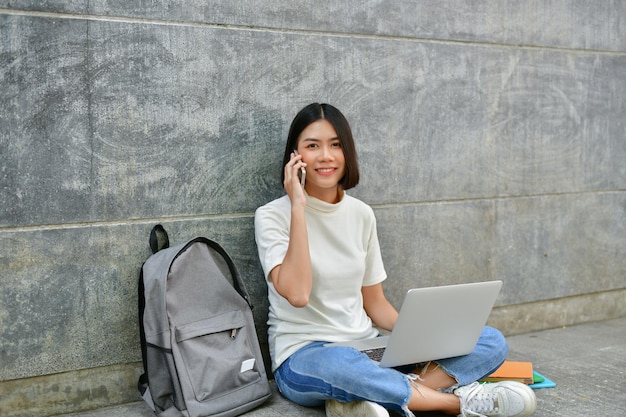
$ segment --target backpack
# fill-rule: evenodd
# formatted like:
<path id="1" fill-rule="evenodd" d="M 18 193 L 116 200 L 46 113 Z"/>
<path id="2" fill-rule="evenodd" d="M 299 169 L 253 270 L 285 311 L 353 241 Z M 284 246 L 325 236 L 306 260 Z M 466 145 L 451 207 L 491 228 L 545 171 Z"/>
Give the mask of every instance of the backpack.
<path id="1" fill-rule="evenodd" d="M 261 404 L 271 396 L 270 389 L 252 315 L 252 308 L 247 291 L 231 258 L 218 243 L 203 237 L 198 237 L 187 242 L 170 248 L 167 233 L 161 225 L 155 225 L 150 234 L 150 246 L 153 254 L 142 264 L 139 281 L 139 319 L 141 346 L 144 373 L 139 378 L 138 388 L 142 398 L 159 417 L 203 417 L 207 416 L 226 417 L 237 416 Z M 165 243 L 159 245 L 159 235 Z"/>

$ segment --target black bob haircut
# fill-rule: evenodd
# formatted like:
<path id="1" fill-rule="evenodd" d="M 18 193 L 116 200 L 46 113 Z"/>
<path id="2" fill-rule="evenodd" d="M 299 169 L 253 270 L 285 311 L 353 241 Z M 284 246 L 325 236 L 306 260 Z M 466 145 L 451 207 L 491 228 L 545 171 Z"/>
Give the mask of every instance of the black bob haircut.
<path id="1" fill-rule="evenodd" d="M 345 172 L 343 177 L 339 180 L 339 185 L 345 190 L 355 187 L 358 183 L 360 178 L 356 151 L 350 126 L 344 115 L 336 108 L 329 104 L 312 103 L 300 110 L 293 120 L 291 124 L 285 149 L 281 169 L 281 182 L 284 182 L 284 168 L 291 158 L 291 154 L 298 144 L 298 139 L 303 130 L 312 123 L 322 119 L 327 120 L 333 127 L 338 137 L 344 154 L 345 162 Z"/>

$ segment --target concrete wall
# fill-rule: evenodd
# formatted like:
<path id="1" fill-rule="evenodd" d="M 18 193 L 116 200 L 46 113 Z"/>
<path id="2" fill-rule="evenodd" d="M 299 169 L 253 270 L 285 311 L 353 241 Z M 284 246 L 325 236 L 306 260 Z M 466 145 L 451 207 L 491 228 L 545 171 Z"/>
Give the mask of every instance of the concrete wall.
<path id="1" fill-rule="evenodd" d="M 264 338 L 267 301 L 253 237 L 253 209 L 282 194 L 279 163 L 288 126 L 298 109 L 312 101 L 332 102 L 346 114 L 354 129 L 363 177 L 353 194 L 374 206 L 388 274 L 387 294 L 397 306 L 408 287 L 502 278 L 506 283 L 490 320 L 507 334 L 626 315 L 626 3 L 618 1 L 484 1 L 301 1 L 200 0 L 20 1 L 0 0 L 0 414 L 6 416 L 46 415 L 134 400 L 140 356 L 136 319 L 136 283 L 139 267 L 149 254 L 147 240 L 152 224 L 163 222 L 175 243 L 200 235 L 214 238 L 232 253 L 254 299 L 259 334 Z"/>

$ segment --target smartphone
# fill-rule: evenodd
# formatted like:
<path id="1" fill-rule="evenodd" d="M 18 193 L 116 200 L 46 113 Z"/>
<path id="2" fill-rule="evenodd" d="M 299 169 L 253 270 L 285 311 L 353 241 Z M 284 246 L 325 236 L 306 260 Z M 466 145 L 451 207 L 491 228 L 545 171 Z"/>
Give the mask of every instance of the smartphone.
<path id="1" fill-rule="evenodd" d="M 304 187 L 305 185 L 306 171 L 304 167 L 301 167 L 299 175 L 301 186 Z M 293 152 L 295 156 L 297 156 L 299 155 L 298 151 L 294 149 Z"/>

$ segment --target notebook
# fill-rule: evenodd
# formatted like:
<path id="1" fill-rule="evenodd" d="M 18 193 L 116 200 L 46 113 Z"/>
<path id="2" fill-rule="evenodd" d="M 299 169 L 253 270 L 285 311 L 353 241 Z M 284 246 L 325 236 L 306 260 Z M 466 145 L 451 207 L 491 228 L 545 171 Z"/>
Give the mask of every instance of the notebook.
<path id="1" fill-rule="evenodd" d="M 412 289 L 408 291 L 402 304 L 397 321 L 390 335 L 355 341 L 329 343 L 324 346 L 350 346 L 367 354 L 382 367 L 391 367 L 424 362 L 469 354 L 473 351 L 480 335 L 502 286 L 502 280 L 483 282 Z"/>
<path id="2" fill-rule="evenodd" d="M 480 380 L 482 382 L 498 382 L 506 380 L 510 380 L 520 382 L 526 384 L 533 384 L 534 380 L 532 363 L 525 361 L 510 361 L 506 360 L 495 372 Z"/>
<path id="3" fill-rule="evenodd" d="M 536 371 L 533 371 L 533 375 L 534 383 L 528 386 L 533 389 L 554 388 L 556 387 L 556 383 L 543 375 Z"/>

